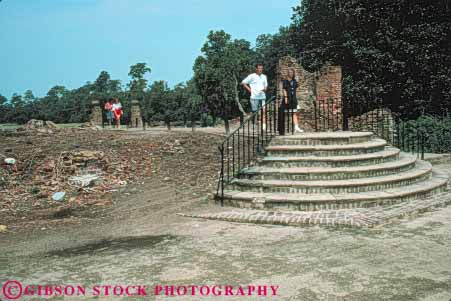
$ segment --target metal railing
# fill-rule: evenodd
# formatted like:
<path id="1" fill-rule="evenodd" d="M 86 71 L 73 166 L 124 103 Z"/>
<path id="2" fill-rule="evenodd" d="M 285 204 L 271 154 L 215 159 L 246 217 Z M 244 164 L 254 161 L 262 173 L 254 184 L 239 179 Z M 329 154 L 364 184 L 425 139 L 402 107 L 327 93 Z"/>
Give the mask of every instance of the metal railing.
<path id="1" fill-rule="evenodd" d="M 418 158 L 424 159 L 426 152 L 437 153 L 451 152 L 451 116 L 447 114 L 442 116 L 421 116 L 415 119 L 402 117 L 400 113 L 395 113 L 381 105 L 361 108 L 350 117 L 348 112 L 338 113 L 332 102 L 314 102 L 313 130 L 317 132 L 321 131 L 334 130 L 370 131 L 402 151 L 416 154 Z M 220 200 L 222 207 L 224 200 L 224 188 L 235 179 L 243 175 L 243 170 L 256 164 L 259 156 L 264 154 L 264 150 L 274 136 L 286 133 L 294 134 L 294 126 L 293 113 L 295 112 L 272 96 L 263 107 L 249 116 L 238 128 L 228 135 L 222 143 L 218 146 L 220 154 L 221 165 L 215 198 Z"/>
<path id="2" fill-rule="evenodd" d="M 289 109 L 280 101 L 276 101 L 276 97 L 273 96 L 257 111 L 253 113 L 241 123 L 241 125 L 227 136 L 223 142 L 218 146 L 220 157 L 221 167 L 217 186 L 216 199 L 219 199 L 222 207 L 224 200 L 224 188 L 235 178 L 239 178 L 243 169 L 247 168 L 253 165 L 257 162 L 257 158 L 264 153 L 265 147 L 268 145 L 272 138 L 279 134 L 294 133 L 293 110 Z"/>
<path id="3" fill-rule="evenodd" d="M 425 151 L 425 146 L 427 142 L 426 136 L 425 129 L 420 123 L 415 120 L 403 120 L 399 117 L 395 117 L 395 128 L 393 132 L 393 137 L 392 141 L 394 146 L 405 152 L 409 152 L 416 155 L 423 160 Z"/>
<path id="4" fill-rule="evenodd" d="M 402 118 L 396 114 L 395 117 L 395 125 L 393 141 L 393 145 L 405 152 L 409 152 L 417 155 L 419 158 L 424 159 L 425 153 L 449 153 L 451 150 L 451 116 L 447 113 L 442 116 L 435 116 L 423 115 L 415 119 L 410 119 Z"/>
<path id="5" fill-rule="evenodd" d="M 336 131 L 341 129 L 342 125 L 342 114 L 336 109 L 336 104 L 333 99 L 328 99 L 320 101 L 315 100 L 313 103 L 314 114 L 313 119 L 314 124 L 313 125 L 315 132 L 326 131 Z"/>

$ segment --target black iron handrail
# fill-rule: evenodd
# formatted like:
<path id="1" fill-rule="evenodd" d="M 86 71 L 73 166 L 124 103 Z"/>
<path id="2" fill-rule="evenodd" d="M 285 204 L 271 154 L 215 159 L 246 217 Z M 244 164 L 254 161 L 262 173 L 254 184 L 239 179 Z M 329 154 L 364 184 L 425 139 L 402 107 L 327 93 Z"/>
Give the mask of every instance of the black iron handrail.
<path id="1" fill-rule="evenodd" d="M 241 123 L 239 127 L 230 133 L 218 147 L 220 155 L 221 165 L 217 187 L 216 198 L 220 200 L 222 207 L 224 199 L 224 189 L 226 185 L 231 183 L 234 178 L 238 178 L 244 169 L 254 165 L 259 155 L 263 154 L 265 148 L 269 143 L 278 133 L 282 134 L 286 133 L 294 133 L 294 129 L 293 116 L 294 110 L 285 108 L 286 107 L 277 101 L 274 95 L 257 111 L 253 113 Z"/>
<path id="2" fill-rule="evenodd" d="M 373 103 L 369 105 L 359 106 L 343 102 L 343 113 L 335 107 L 333 100 L 328 99 L 323 101 L 314 100 L 313 122 L 312 127 L 314 131 L 346 130 L 355 131 L 370 131 L 402 151 L 416 154 L 419 158 L 424 159 L 426 152 L 447 152 L 451 147 L 451 126 L 451 116 L 447 114 L 441 117 L 429 116 L 432 121 L 425 122 L 428 116 L 422 115 L 416 118 L 404 118 L 402 114 L 393 112 L 381 102 Z M 288 132 L 294 133 L 293 109 L 286 109 L 287 105 L 278 105 L 282 102 L 276 102 L 276 98 L 272 96 L 261 109 L 253 113 L 236 129 L 230 133 L 218 147 L 221 159 L 219 177 L 216 192 L 216 199 L 220 200 L 222 206 L 224 201 L 224 189 L 226 185 L 233 184 L 234 179 L 242 177 L 246 168 L 255 165 L 258 156 L 264 152 L 265 148 L 274 136 Z"/>

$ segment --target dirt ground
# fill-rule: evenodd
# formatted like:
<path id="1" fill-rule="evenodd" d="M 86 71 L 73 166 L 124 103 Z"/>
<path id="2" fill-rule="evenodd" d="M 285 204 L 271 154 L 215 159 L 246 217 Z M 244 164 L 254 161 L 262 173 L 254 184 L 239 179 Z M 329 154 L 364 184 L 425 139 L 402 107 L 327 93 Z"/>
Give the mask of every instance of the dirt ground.
<path id="1" fill-rule="evenodd" d="M 194 133 L 186 129 L 182 129 L 170 132 L 158 128 L 147 131 L 95 131 L 75 129 L 63 129 L 50 133 L 28 132 L 14 133 L 6 132 L 1 136 L 0 157 L 11 157 L 16 159 L 17 163 L 14 169 L 0 165 L 0 225 L 6 225 L 10 231 L 26 231 L 42 226 L 67 222 L 67 217 L 78 218 L 99 216 L 112 205 L 114 192 L 124 192 L 126 185 L 143 183 L 148 179 L 158 179 L 164 182 L 177 182 L 179 190 L 191 190 L 197 195 L 212 192 L 218 168 L 216 145 L 223 139 L 218 129 L 209 129 Z M 75 175 L 94 174 L 100 175 L 100 183 L 86 187 L 70 185 L 70 178 Z M 66 195 L 64 201 L 53 201 L 52 196 L 57 191 L 64 191 Z M 72 162 L 79 153 L 84 156 L 81 163 Z M 68 159 L 71 166 L 67 170 L 64 165 Z"/>
<path id="2" fill-rule="evenodd" d="M 161 158 L 158 171 L 115 192 L 110 193 L 111 205 L 100 206 L 102 210 L 75 211 L 64 217 L 50 219 L 46 218 L 26 220 L 16 219 L 9 224 L 7 233 L 0 234 L 0 284 L 13 278 L 29 284 L 81 284 L 91 286 L 99 284 L 180 285 L 242 285 L 255 284 L 280 286 L 279 296 L 271 298 L 202 298 L 204 300 L 451 300 L 451 207 L 436 209 L 413 218 L 400 220 L 389 225 L 369 230 L 310 227 L 301 228 L 266 225 L 243 224 L 195 219 L 180 217 L 176 213 L 215 211 L 226 210 L 208 200 L 208 194 L 212 192 L 216 183 L 215 148 L 222 136 L 209 133 L 191 133 L 184 131 L 169 133 L 157 132 L 120 134 L 120 141 L 137 141 L 141 144 L 161 142 Z M 176 140 L 183 141 L 184 152 L 163 153 L 166 141 L 173 144 Z M 180 297 L 157 298 L 150 296 L 145 300 L 200 300 Z M 443 164 L 436 167 L 451 172 L 451 164 Z M 133 300 L 117 297 L 113 300 Z M 93 297 L 85 297 L 80 299 L 89 300 Z"/>

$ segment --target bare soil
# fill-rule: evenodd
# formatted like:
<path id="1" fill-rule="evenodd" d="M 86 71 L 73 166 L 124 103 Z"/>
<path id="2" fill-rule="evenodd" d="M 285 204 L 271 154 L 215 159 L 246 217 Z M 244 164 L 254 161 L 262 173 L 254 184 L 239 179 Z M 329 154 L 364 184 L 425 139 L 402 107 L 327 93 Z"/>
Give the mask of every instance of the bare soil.
<path id="1" fill-rule="evenodd" d="M 62 129 L 50 133 L 28 132 L 3 132 L 0 148 L 0 157 L 11 157 L 18 161 L 14 169 L 6 165 L 0 166 L 0 224 L 7 226 L 10 231 L 26 231 L 32 228 L 52 227 L 65 222 L 76 222 L 76 218 L 94 218 L 104 215 L 113 205 L 114 196 L 123 193 L 127 188 L 144 185 L 148 180 L 175 183 L 178 190 L 189 190 L 194 195 L 205 197 L 214 190 L 219 161 L 217 157 L 216 145 L 223 139 L 221 135 L 198 132 L 182 131 L 97 131 L 74 129 Z M 78 153 L 86 151 L 102 152 L 104 156 L 100 165 L 101 182 L 89 187 L 75 187 L 67 180 L 75 173 L 62 169 L 61 157 L 68 153 Z M 58 191 L 67 192 L 64 201 L 54 201 L 51 196 Z M 89 172 L 89 166 L 86 171 L 79 167 L 75 172 Z"/>

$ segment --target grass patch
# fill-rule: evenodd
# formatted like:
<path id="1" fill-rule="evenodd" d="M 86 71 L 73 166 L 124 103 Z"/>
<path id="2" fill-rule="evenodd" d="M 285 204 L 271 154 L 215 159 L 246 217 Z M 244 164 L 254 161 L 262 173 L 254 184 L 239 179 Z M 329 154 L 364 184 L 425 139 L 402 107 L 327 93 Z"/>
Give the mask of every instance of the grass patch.
<path id="1" fill-rule="evenodd" d="M 60 128 L 75 128 L 80 127 L 81 123 L 64 123 L 62 124 L 58 124 L 56 125 Z"/>
<path id="2" fill-rule="evenodd" d="M 82 124 L 80 123 L 63 123 L 61 124 L 57 124 L 58 128 L 76 128 L 80 126 Z M 15 129 L 21 126 L 22 125 L 11 123 L 3 123 L 5 124 L 0 124 L 0 129 Z"/>
<path id="3" fill-rule="evenodd" d="M 6 123 L 4 124 L 0 124 L 0 129 L 14 129 L 20 127 L 20 125 L 11 123 Z"/>

